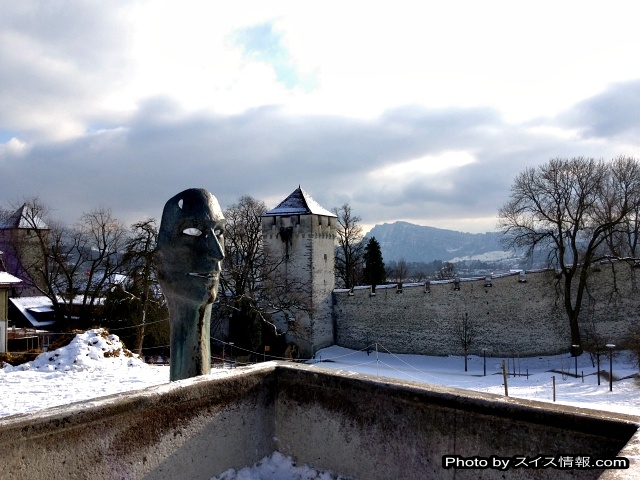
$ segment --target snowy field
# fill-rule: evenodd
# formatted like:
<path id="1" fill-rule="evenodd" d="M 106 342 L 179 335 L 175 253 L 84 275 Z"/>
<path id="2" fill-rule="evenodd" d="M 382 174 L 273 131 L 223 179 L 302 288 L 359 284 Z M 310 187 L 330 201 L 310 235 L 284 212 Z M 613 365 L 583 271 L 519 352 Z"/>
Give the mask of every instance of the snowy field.
<path id="1" fill-rule="evenodd" d="M 97 328 L 79 335 L 68 346 L 41 355 L 34 361 L 15 367 L 8 365 L 0 369 L 0 417 L 31 412 L 46 408 L 169 382 L 169 366 L 153 366 L 145 364 L 127 351 L 117 337 Z M 549 402 L 553 401 L 553 375 L 556 383 L 556 403 L 636 415 L 640 415 L 640 380 L 636 378 L 638 370 L 631 362 L 627 352 L 615 352 L 613 362 L 613 392 L 609 391 L 608 377 L 603 377 L 598 386 L 596 371 L 587 353 L 578 358 L 577 369 L 579 377 L 575 377 L 575 359 L 567 355 L 514 359 L 508 361 L 510 375 L 508 382 L 508 396 Z M 312 366 L 460 388 L 503 395 L 502 358 L 487 358 L 484 377 L 484 358 L 476 356 L 468 356 L 468 371 L 464 372 L 464 358 L 459 356 L 433 357 L 414 355 L 395 355 L 384 351 L 383 347 L 372 346 L 369 351 L 356 351 L 334 346 L 318 351 Z M 296 466 L 291 459 L 276 452 L 257 464 L 238 471 L 229 471 L 216 478 L 223 480 L 263 480 L 304 479 L 326 480 L 342 478 L 330 472 L 319 472 L 308 466 Z M 609 371 L 609 359 L 607 353 L 601 357 L 601 371 Z M 210 375 L 215 376 L 228 375 L 228 370 L 219 369 Z"/>
<path id="2" fill-rule="evenodd" d="M 502 371 L 502 361 L 507 362 L 510 375 L 507 382 L 509 396 L 546 402 L 553 402 L 553 377 L 555 376 L 557 404 L 568 405 L 635 415 L 640 415 L 640 383 L 637 366 L 634 366 L 628 352 L 613 352 L 613 392 L 609 391 L 608 371 L 610 367 L 608 353 L 600 355 L 600 370 L 605 372 L 598 386 L 597 369 L 586 352 L 577 359 L 578 378 L 575 377 L 576 366 L 575 359 L 567 354 L 553 356 L 513 359 L 487 357 L 486 362 L 486 376 L 484 376 L 484 358 L 477 356 L 468 356 L 468 371 L 464 372 L 464 356 L 433 357 L 416 355 L 396 355 L 388 353 L 381 347 L 377 351 L 355 351 L 335 346 L 318 351 L 316 365 L 339 370 L 383 376 L 425 383 L 504 395 L 504 385 Z"/>

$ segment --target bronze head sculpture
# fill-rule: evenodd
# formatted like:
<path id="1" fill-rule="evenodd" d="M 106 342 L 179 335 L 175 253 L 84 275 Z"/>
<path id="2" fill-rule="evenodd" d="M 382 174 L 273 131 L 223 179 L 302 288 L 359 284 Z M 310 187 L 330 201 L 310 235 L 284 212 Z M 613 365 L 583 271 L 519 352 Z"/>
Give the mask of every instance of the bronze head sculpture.
<path id="1" fill-rule="evenodd" d="M 210 373 L 210 320 L 212 304 L 217 294 L 221 262 L 224 257 L 224 217 L 216 198 L 205 189 L 188 189 L 169 199 L 164 208 L 158 238 L 158 279 L 168 304 L 171 328 L 171 348 L 170 377 L 172 381 Z"/>

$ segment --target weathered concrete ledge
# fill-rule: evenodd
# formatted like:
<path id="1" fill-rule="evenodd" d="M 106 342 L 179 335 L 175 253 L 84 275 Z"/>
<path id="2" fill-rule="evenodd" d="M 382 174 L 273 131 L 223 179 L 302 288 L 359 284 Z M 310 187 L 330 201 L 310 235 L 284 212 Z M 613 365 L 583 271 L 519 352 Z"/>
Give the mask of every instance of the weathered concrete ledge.
<path id="1" fill-rule="evenodd" d="M 276 449 L 274 439 L 274 408 L 276 389 L 274 369 L 273 365 L 266 368 L 253 368 L 246 372 L 237 369 L 224 378 L 213 379 L 203 376 L 128 393 L 108 396 L 90 401 L 52 408 L 35 414 L 13 416 L 0 420 L 0 447 L 3 451 L 0 478 L 13 479 L 62 478 L 69 479 L 206 479 L 229 468 L 250 465 Z"/>
<path id="2" fill-rule="evenodd" d="M 225 372 L 222 378 L 202 377 L 55 408 L 34 414 L 10 416 L 0 420 L 0 447 L 3 459 L 2 479 L 64 478 L 79 479 L 207 479 L 232 467 L 248 466 L 277 449 L 298 461 L 356 478 L 368 479 L 565 478 L 640 478 L 640 454 L 639 417 L 562 406 L 330 370 L 312 366 L 270 362 L 253 367 Z M 511 457 L 561 454 L 608 458 L 624 455 L 632 459 L 630 470 L 561 470 L 553 469 L 468 470 L 442 469 L 442 455 Z"/>

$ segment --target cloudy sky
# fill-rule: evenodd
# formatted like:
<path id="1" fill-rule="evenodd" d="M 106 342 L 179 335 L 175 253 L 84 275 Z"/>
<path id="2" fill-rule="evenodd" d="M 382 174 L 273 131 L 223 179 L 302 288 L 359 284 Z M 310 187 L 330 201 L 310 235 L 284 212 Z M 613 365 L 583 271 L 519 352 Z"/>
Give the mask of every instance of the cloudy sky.
<path id="1" fill-rule="evenodd" d="M 111 207 L 115 216 L 128 223 L 148 217 L 159 218 L 166 199 L 188 187 L 203 187 L 215 194 L 224 208 L 248 193 L 273 207 L 300 184 L 326 209 L 348 202 L 366 226 L 398 220 L 471 232 L 494 230 L 498 208 L 506 201 L 513 178 L 526 167 L 539 165 L 554 157 L 589 156 L 608 159 L 622 154 L 640 156 L 640 40 L 637 25 L 640 9 L 631 1 L 449 1 L 340 2 L 214 1 L 0 1 L 0 202 L 5 205 L 36 194 L 55 210 L 55 216 L 69 223 L 95 207 Z"/>

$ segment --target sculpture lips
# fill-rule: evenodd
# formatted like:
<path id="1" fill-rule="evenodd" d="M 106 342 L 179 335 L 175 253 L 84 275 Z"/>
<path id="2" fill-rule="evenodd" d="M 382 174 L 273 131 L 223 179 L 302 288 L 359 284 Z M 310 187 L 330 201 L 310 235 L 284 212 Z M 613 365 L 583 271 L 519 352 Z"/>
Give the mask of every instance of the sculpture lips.
<path id="1" fill-rule="evenodd" d="M 188 273 L 189 276 L 192 276 L 200 278 L 214 279 L 217 278 L 218 275 L 213 273 Z"/>

